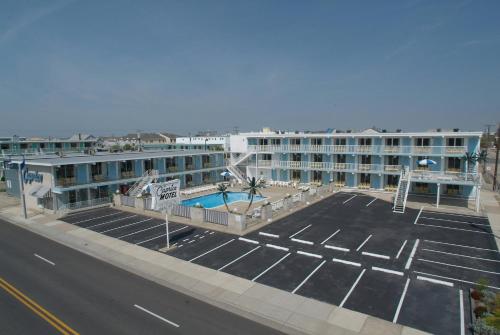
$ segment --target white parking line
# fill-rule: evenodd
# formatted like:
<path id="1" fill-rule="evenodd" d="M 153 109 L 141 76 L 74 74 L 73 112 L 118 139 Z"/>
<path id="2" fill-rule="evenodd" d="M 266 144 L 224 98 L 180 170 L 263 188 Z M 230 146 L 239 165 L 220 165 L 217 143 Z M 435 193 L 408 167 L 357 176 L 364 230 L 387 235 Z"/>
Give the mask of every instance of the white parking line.
<path id="1" fill-rule="evenodd" d="M 464 315 L 464 308 L 463 297 L 463 293 L 462 289 L 459 290 L 460 314 L 460 333 L 461 335 L 465 335 L 465 330 L 464 326 L 465 322 Z"/>
<path id="2" fill-rule="evenodd" d="M 342 203 L 345 204 L 356 197 L 358 196 L 356 195 L 353 196 Z"/>
<path id="3" fill-rule="evenodd" d="M 402 252 L 407 242 L 407 241 L 406 239 L 403 243 L 396 256 L 396 259 L 398 259 Z"/>
<path id="4" fill-rule="evenodd" d="M 299 254 L 311 257 L 322 259 L 324 257 L 321 255 L 315 254 L 302 251 L 297 251 L 297 254 Z"/>
<path id="5" fill-rule="evenodd" d="M 259 244 L 259 242 L 255 240 L 248 239 L 246 238 L 240 237 L 238 238 L 241 242 L 242 241 L 254 244 Z"/>
<path id="6" fill-rule="evenodd" d="M 279 235 L 262 232 L 259 232 L 259 235 L 267 236 L 268 237 L 279 238 Z"/>
<path id="7" fill-rule="evenodd" d="M 311 224 L 310 224 L 307 226 L 295 233 L 290 236 L 289 237 L 289 238 L 293 238 L 295 236 L 299 234 L 310 227 L 311 227 Z"/>
<path id="8" fill-rule="evenodd" d="M 292 254 L 290 253 L 288 253 L 280 259 L 265 270 L 251 280 L 254 282 L 255 281 L 270 270 L 277 265 L 286 258 Z"/>
<path id="9" fill-rule="evenodd" d="M 428 213 L 432 215 L 436 214 L 441 215 L 459 216 L 464 217 L 468 217 L 472 218 L 488 220 L 488 218 L 483 216 L 470 215 L 462 214 L 439 212 L 432 211 L 426 210 L 425 213 Z"/>
<path id="10" fill-rule="evenodd" d="M 490 227 L 490 225 L 488 224 L 481 224 L 473 222 L 463 221 L 453 220 L 449 219 L 437 218 L 427 217 L 421 216 L 422 219 L 435 220 L 440 221 L 451 222 L 467 224 L 471 225 L 484 226 Z"/>
<path id="11" fill-rule="evenodd" d="M 144 229 L 134 232 L 117 237 L 119 239 L 133 235 L 135 235 L 135 234 L 149 230 L 163 226 L 165 226 L 165 224 L 160 224 L 158 225 Z"/>
<path id="12" fill-rule="evenodd" d="M 330 239 L 336 235 L 336 234 L 340 232 L 340 229 L 337 230 L 337 231 L 330 235 L 330 236 L 320 243 L 320 244 L 324 244 Z"/>
<path id="13" fill-rule="evenodd" d="M 426 262 L 443 265 L 460 268 L 476 271 L 480 272 L 493 274 L 500 275 L 500 272 L 496 272 L 479 269 L 475 268 L 467 267 L 459 265 L 451 264 L 442 262 L 434 261 L 420 258 L 417 260 L 421 261 Z"/>
<path id="14" fill-rule="evenodd" d="M 409 257 L 405 266 L 405 268 L 407 271 L 410 267 L 416 252 L 417 248 L 418 245 L 420 240 L 418 238 L 415 242 L 414 246 Z"/>
<path id="15" fill-rule="evenodd" d="M 71 223 L 76 225 L 77 224 L 86 222 L 94 220 L 111 216 L 121 214 L 124 212 L 116 212 L 114 213 L 113 213 L 97 217 L 94 217 L 87 219 Z"/>
<path id="16" fill-rule="evenodd" d="M 180 325 L 169 320 L 154 313 L 136 304 L 134 304 L 134 308 L 135 307 L 157 318 L 179 329 Z"/>
<path id="17" fill-rule="evenodd" d="M 437 241 L 428 240 L 424 240 L 424 242 L 426 242 L 438 244 L 448 245 L 465 248 L 475 249 L 479 250 L 490 251 L 498 253 L 500 253 L 500 251 L 497 250 L 484 248 L 471 246 L 455 244 L 443 242 Z"/>
<path id="18" fill-rule="evenodd" d="M 353 262 L 341 259 L 335 258 L 333 258 L 332 261 L 338 263 L 346 264 L 348 265 L 352 265 L 357 267 L 361 267 L 361 263 Z"/>
<path id="19" fill-rule="evenodd" d="M 145 240 L 134 244 L 138 245 L 154 240 L 163 237 L 165 237 L 167 235 L 166 233 L 152 238 Z M 181 228 L 173 231 L 169 231 L 169 234 L 175 233 L 176 232 L 187 228 L 189 226 L 185 226 Z"/>
<path id="20" fill-rule="evenodd" d="M 422 276 L 417 276 L 418 281 L 419 280 L 426 281 L 430 282 L 447 286 L 452 287 L 454 286 L 454 284 L 450 282 L 439 280 Z"/>
<path id="21" fill-rule="evenodd" d="M 366 205 L 366 207 L 370 206 L 371 204 L 377 200 L 377 198 L 374 198 L 373 200 Z"/>
<path id="22" fill-rule="evenodd" d="M 451 280 L 458 282 L 461 282 L 470 284 L 477 285 L 477 283 L 460 279 L 449 277 L 432 274 L 423 272 L 415 271 L 413 271 L 414 273 L 421 274 L 434 277 L 446 279 Z M 493 289 L 500 290 L 500 287 L 498 287 L 486 285 L 488 287 Z"/>
<path id="23" fill-rule="evenodd" d="M 113 228 L 100 232 L 99 233 L 103 234 L 108 232 L 120 229 L 131 226 L 146 222 L 151 220 L 154 218 L 149 218 L 147 219 L 132 223 L 117 227 Z"/>
<path id="24" fill-rule="evenodd" d="M 220 271 L 234 263 L 241 259 L 250 254 L 261 247 L 262 246 L 258 246 L 254 248 L 246 253 L 242 255 L 230 262 L 218 269 L 217 271 Z"/>
<path id="25" fill-rule="evenodd" d="M 86 227 L 82 227 L 82 228 L 89 229 L 100 226 L 110 223 L 111 223 L 123 220 L 135 217 L 137 217 L 137 215 L 132 215 L 130 216 L 121 218 L 109 221 L 108 221 L 101 223 Z"/>
<path id="26" fill-rule="evenodd" d="M 269 247 L 280 250 L 289 251 L 289 248 L 279 246 L 272 244 L 266 244 L 267 247 Z"/>
<path id="27" fill-rule="evenodd" d="M 479 231 L 475 230 L 458 228 L 449 227 L 436 225 L 422 224 L 417 224 L 420 226 L 426 226 L 430 227 L 446 229 L 464 231 L 476 233 L 480 233 L 484 234 L 493 235 L 492 233 L 488 232 Z"/>
<path id="28" fill-rule="evenodd" d="M 196 242 L 195 240 L 192 240 L 187 243 L 190 244 Z"/>
<path id="29" fill-rule="evenodd" d="M 424 207 L 425 206 L 422 206 L 414 222 L 414 224 L 417 224 L 417 222 L 421 214 Z"/>
<path id="30" fill-rule="evenodd" d="M 362 252 L 362 256 L 363 255 L 379 258 L 384 259 L 390 259 L 390 256 L 379 254 L 367 252 Z"/>
<path id="31" fill-rule="evenodd" d="M 340 304 L 339 307 L 343 307 L 343 306 L 351 294 L 354 290 L 356 286 L 361 279 L 366 270 L 367 269 L 363 269 L 350 289 Z"/>
<path id="32" fill-rule="evenodd" d="M 183 246 L 183 245 L 184 244 L 181 244 L 175 247 L 180 248 Z"/>
<path id="33" fill-rule="evenodd" d="M 351 250 L 346 248 L 340 247 L 329 245 L 324 245 L 325 248 L 330 249 L 337 250 L 341 251 L 348 252 Z"/>
<path id="34" fill-rule="evenodd" d="M 410 281 L 410 278 L 408 278 L 405 285 L 403 292 L 399 301 L 398 306 L 396 311 L 392 322 L 394 323 L 398 323 L 397 322 L 399 315 L 401 309 L 407 292 Z"/>
<path id="35" fill-rule="evenodd" d="M 35 253 L 34 252 L 34 256 L 53 266 L 55 266 L 55 263 Z"/>
<path id="36" fill-rule="evenodd" d="M 372 236 L 373 235 L 369 235 L 358 247 L 356 250 L 357 251 L 359 251 L 366 243 Z"/>
<path id="37" fill-rule="evenodd" d="M 402 272 L 388 269 L 372 266 L 371 270 L 372 269 L 374 271 L 378 271 L 397 275 L 402 276 L 405 274 Z"/>
<path id="38" fill-rule="evenodd" d="M 326 260 L 325 260 L 319 264 L 302 282 L 291 292 L 293 294 L 302 287 L 305 282 L 310 279 L 310 277 L 314 275 L 314 273 L 318 271 L 326 262 Z"/>
<path id="39" fill-rule="evenodd" d="M 309 245 L 313 245 L 315 243 L 311 241 L 308 241 L 300 239 L 293 238 L 290 240 L 295 242 Z"/>
<path id="40" fill-rule="evenodd" d="M 206 252 L 189 260 L 189 262 L 191 262 L 195 260 L 212 252 L 234 241 L 236 239 L 232 239 L 228 241 Z"/>
<path id="41" fill-rule="evenodd" d="M 215 233 L 214 231 L 213 231 L 208 234 L 211 235 Z"/>
<path id="42" fill-rule="evenodd" d="M 478 257 L 465 255 L 461 254 L 452 253 L 440 251 L 436 250 L 428 249 L 424 249 L 426 248 L 420 250 L 425 251 L 437 253 L 444 254 L 461 257 L 475 259 L 486 261 L 495 262 L 499 262 L 500 264 L 500 260 L 489 259 L 485 258 Z"/>

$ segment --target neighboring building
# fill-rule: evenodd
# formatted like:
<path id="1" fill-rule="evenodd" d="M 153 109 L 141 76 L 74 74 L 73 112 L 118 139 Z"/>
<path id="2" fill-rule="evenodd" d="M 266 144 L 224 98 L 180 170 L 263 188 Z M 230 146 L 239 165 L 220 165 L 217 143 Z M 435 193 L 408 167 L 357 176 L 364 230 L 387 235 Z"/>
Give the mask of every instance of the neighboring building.
<path id="1" fill-rule="evenodd" d="M 217 146 L 221 148 L 221 150 L 229 151 L 230 147 L 229 148 L 230 140 L 230 135 L 214 135 L 212 136 L 198 136 L 178 137 L 176 140 L 176 144 L 181 145 L 192 145 L 212 147 L 217 147 Z"/>
<path id="2" fill-rule="evenodd" d="M 29 138 L 16 136 L 8 137 L 0 137 L 0 156 L 17 155 L 25 155 L 40 154 L 59 153 L 82 152 L 96 147 L 98 142 L 97 138 L 91 135 L 83 134 L 76 134 L 68 138 Z"/>

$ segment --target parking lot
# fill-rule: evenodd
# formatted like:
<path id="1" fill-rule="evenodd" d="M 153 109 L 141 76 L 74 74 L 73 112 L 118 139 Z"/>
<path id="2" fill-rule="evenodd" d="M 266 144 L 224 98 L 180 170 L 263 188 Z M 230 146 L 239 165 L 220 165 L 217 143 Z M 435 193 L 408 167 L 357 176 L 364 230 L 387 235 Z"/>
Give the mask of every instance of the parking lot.
<path id="1" fill-rule="evenodd" d="M 407 208 L 405 214 L 392 213 L 391 203 L 366 195 L 340 192 L 334 195 L 252 233 L 240 237 L 174 223 L 170 224 L 171 242 L 176 246 L 167 253 L 178 258 L 301 295 L 323 301 L 426 331 L 441 334 L 467 333 L 470 316 L 468 289 L 481 278 L 485 278 L 492 289 L 497 290 L 500 286 L 500 258 L 487 218 L 472 215 L 446 214 L 436 212 L 429 208 L 415 209 Z M 153 249 L 160 249 L 166 246 L 164 221 L 106 208 L 68 216 L 65 221 Z"/>

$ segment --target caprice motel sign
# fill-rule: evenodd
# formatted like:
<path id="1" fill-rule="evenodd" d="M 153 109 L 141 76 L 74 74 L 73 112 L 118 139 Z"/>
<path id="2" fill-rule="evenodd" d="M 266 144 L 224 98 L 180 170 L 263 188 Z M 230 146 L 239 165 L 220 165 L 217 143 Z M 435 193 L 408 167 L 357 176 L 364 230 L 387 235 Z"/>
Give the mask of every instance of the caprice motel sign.
<path id="1" fill-rule="evenodd" d="M 155 183 L 150 185 L 151 190 L 150 190 L 153 200 L 152 207 L 156 210 L 161 211 L 167 209 L 168 204 L 173 203 L 178 203 L 180 198 L 179 194 L 180 186 L 180 179 L 175 179 L 177 180 L 173 180 L 161 183 Z"/>

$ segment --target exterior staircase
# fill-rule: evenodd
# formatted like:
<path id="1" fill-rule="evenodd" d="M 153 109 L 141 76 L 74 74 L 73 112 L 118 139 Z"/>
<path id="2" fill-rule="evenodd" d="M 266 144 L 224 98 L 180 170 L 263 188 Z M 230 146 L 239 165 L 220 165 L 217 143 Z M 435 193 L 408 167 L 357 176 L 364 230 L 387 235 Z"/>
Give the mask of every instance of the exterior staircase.
<path id="1" fill-rule="evenodd" d="M 251 151 L 248 152 L 244 155 L 240 157 L 238 157 L 238 159 L 231 165 L 236 166 L 240 164 L 247 159 L 253 154 L 255 153 Z"/>
<path id="2" fill-rule="evenodd" d="M 243 174 L 239 168 L 234 165 L 228 165 L 227 168 L 229 172 L 233 175 L 233 177 L 237 179 L 239 183 L 244 183 L 246 180 L 245 176 Z"/>
<path id="3" fill-rule="evenodd" d="M 397 189 L 394 201 L 393 212 L 398 213 L 404 213 L 406 205 L 407 198 L 411 182 L 410 183 L 411 177 L 411 173 L 406 166 L 401 172 Z"/>
<path id="4" fill-rule="evenodd" d="M 135 196 L 139 196 L 142 192 L 143 188 L 154 180 L 158 178 L 159 174 L 159 170 L 150 170 L 146 172 L 145 172 L 141 178 L 135 182 L 133 186 L 128 190 L 128 196 L 135 197 Z"/>

